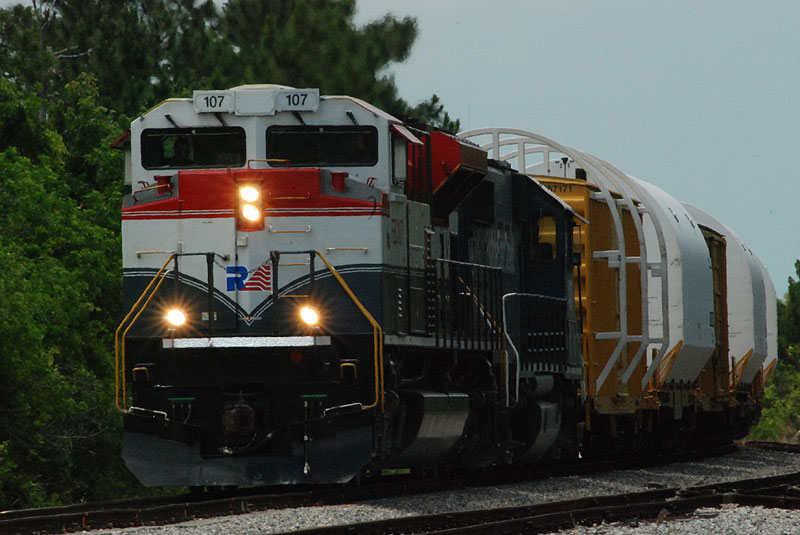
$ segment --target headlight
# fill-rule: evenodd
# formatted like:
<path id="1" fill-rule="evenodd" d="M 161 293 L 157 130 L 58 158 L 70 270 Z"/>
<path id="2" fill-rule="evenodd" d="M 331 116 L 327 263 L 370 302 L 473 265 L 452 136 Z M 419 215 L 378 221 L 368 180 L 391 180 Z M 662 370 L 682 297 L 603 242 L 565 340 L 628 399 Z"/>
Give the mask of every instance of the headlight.
<path id="1" fill-rule="evenodd" d="M 300 317 L 307 325 L 312 326 L 317 325 L 319 320 L 319 316 L 316 310 L 310 307 L 306 306 L 300 310 Z"/>
<path id="2" fill-rule="evenodd" d="M 247 232 L 264 230 L 265 226 L 265 221 L 264 217 L 265 213 L 263 205 L 264 195 L 261 184 L 255 181 L 244 183 L 237 184 L 235 202 L 237 213 L 236 220 L 237 230 Z"/>
<path id="3" fill-rule="evenodd" d="M 241 209 L 242 217 L 249 221 L 253 222 L 257 221 L 260 217 L 260 211 L 255 205 L 251 204 L 244 204 Z"/>
<path id="4" fill-rule="evenodd" d="M 185 314 L 181 310 L 173 309 L 168 311 L 166 315 L 166 319 L 172 326 L 178 327 L 184 324 L 186 320 Z"/>
<path id="5" fill-rule="evenodd" d="M 259 198 L 260 194 L 257 188 L 250 186 L 244 186 L 239 189 L 239 192 L 241 199 L 249 203 L 253 203 Z"/>

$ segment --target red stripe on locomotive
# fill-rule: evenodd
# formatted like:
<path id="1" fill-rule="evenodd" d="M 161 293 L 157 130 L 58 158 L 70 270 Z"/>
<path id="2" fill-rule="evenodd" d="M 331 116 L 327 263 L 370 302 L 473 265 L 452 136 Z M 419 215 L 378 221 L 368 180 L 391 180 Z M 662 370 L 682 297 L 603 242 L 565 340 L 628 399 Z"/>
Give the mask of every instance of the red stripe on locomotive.
<path id="1" fill-rule="evenodd" d="M 178 172 L 178 195 L 167 199 L 144 202 L 122 209 L 122 220 L 159 219 L 227 218 L 235 216 L 237 182 L 260 182 L 264 197 L 265 216 L 360 216 L 383 215 L 380 201 L 376 202 L 322 194 L 322 181 L 325 177 L 320 169 L 238 169 L 234 170 L 202 170 L 182 171 Z"/>

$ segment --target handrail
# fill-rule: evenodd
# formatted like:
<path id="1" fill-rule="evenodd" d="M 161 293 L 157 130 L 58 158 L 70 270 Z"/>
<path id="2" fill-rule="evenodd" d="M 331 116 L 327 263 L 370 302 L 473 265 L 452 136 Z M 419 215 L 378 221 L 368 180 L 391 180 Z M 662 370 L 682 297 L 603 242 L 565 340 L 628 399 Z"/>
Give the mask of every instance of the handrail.
<path id="1" fill-rule="evenodd" d="M 337 281 L 365 317 L 373 327 L 374 342 L 373 346 L 374 354 L 375 380 L 375 400 L 372 404 L 363 406 L 365 408 L 373 408 L 380 405 L 381 412 L 385 412 L 384 377 L 383 331 L 379 324 L 359 300 L 338 272 L 325 258 L 320 252 L 316 251 L 315 254 L 320 258 Z"/>
<path id="2" fill-rule="evenodd" d="M 168 274 L 167 267 L 177 255 L 172 252 L 168 258 L 147 286 L 120 324 L 115 332 L 115 364 L 116 406 L 119 411 L 127 412 L 127 391 L 125 375 L 125 337 L 134 324 L 149 304 Z M 375 374 L 375 399 L 373 403 L 364 406 L 364 408 L 374 408 L 380 405 L 381 412 L 385 412 L 384 379 L 384 356 L 383 331 L 380 325 L 364 306 L 338 272 L 320 252 L 314 252 L 320 258 L 337 281 L 372 326 L 374 341 L 373 345 Z M 120 377 L 120 367 L 123 371 Z"/>
<path id="3" fill-rule="evenodd" d="M 472 290 L 471 288 L 464 280 L 461 276 L 457 276 L 457 280 L 463 285 L 466 290 L 468 295 L 471 296 L 474 302 L 478 307 L 480 312 L 486 319 L 488 325 L 501 337 L 503 333 L 503 329 L 499 326 L 490 313 Z"/>
<path id="4" fill-rule="evenodd" d="M 155 190 L 162 188 L 170 188 L 172 184 L 164 183 L 163 184 L 159 184 L 154 186 L 150 186 L 138 189 L 134 194 L 139 193 L 146 191 Z"/>
<path id="5" fill-rule="evenodd" d="M 264 159 L 248 159 L 247 164 L 247 169 L 254 169 L 251 164 L 257 162 L 269 163 L 270 165 L 274 162 L 278 162 L 286 164 L 287 167 L 289 167 L 289 160 L 280 158 L 268 158 Z"/>
<path id="6" fill-rule="evenodd" d="M 268 231 L 274 233 L 306 233 L 311 232 L 311 225 L 306 225 L 305 229 L 293 230 L 279 230 L 275 229 L 270 225 L 268 225 Z"/>
<path id="7" fill-rule="evenodd" d="M 506 331 L 504 305 L 505 307 L 505 298 L 508 294 L 502 297 L 501 306 L 503 321 L 503 326 L 498 324 L 472 289 L 461 276 L 457 276 L 457 280 L 466 288 L 468 295 L 470 295 L 489 325 L 501 339 L 500 355 L 501 383 L 503 387 L 506 406 L 509 406 L 510 397 L 509 392 L 510 387 L 509 383 L 507 354 L 508 352 L 506 342 L 510 343 L 515 355 L 515 360 L 517 369 L 516 374 L 515 401 L 518 401 L 519 395 L 519 386 L 520 364 L 519 354 L 516 347 Z"/>
<path id="8" fill-rule="evenodd" d="M 116 408 L 122 412 L 127 412 L 127 395 L 125 375 L 125 337 L 132 326 L 146 308 L 153 297 L 160 287 L 166 277 L 167 273 L 166 269 L 169 264 L 175 258 L 175 253 L 169 253 L 171 254 L 147 286 L 118 327 L 115 332 L 115 396 Z M 120 338 L 120 333 L 130 318 L 131 320 Z M 149 295 L 139 310 L 135 313 L 142 301 L 149 294 Z M 120 382 L 122 387 L 122 398 L 120 398 Z M 122 369 L 122 380 L 120 381 L 120 366 Z M 156 284 L 155 288 L 152 287 Z"/>

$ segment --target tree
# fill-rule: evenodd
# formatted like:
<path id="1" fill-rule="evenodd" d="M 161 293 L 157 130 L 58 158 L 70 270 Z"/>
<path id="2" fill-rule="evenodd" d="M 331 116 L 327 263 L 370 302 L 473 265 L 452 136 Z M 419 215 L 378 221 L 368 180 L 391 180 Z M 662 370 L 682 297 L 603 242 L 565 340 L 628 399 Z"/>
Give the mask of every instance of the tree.
<path id="1" fill-rule="evenodd" d="M 384 69 L 407 57 L 417 33 L 415 20 L 386 17 L 359 28 L 353 22 L 355 0 L 230 0 L 221 12 L 212 0 L 121 0 L 113 2 L 70 0 L 34 0 L 32 5 L 0 9 L 0 199 L 0 381 L 0 505 L 7 509 L 89 500 L 142 492 L 120 460 L 121 420 L 113 409 L 113 333 L 121 314 L 120 207 L 124 188 L 122 154 L 109 144 L 130 125 L 129 117 L 165 98 L 190 95 L 192 89 L 231 87 L 245 83 L 276 83 L 320 88 L 323 93 L 343 93 L 362 98 L 397 115 L 415 114 L 440 126 L 457 128 L 436 97 L 413 108 L 398 97 L 396 86 Z"/>
<path id="2" fill-rule="evenodd" d="M 44 104 L 43 100 L 30 93 L 23 92 L 15 83 L 0 77 L 0 125 L 0 151 L 4 150 L 9 147 L 15 147 L 20 154 L 36 162 L 45 159 L 57 159 L 63 157 L 66 151 L 62 141 L 53 131 L 47 128 L 40 118 L 40 111 Z"/>
<path id="3" fill-rule="evenodd" d="M 797 280 L 792 277 L 788 277 L 788 289 L 784 299 L 778 303 L 778 335 L 779 359 L 789 361 L 796 366 L 800 365 L 798 361 L 800 354 L 800 259 L 795 264 Z"/>
<path id="4" fill-rule="evenodd" d="M 352 21 L 355 11 L 355 1 L 303 0 L 231 0 L 224 5 L 221 20 L 221 31 L 224 38 L 233 47 L 233 59 L 225 67 L 225 78 L 243 83 L 274 83 L 302 87 L 318 87 L 326 94 L 348 94 L 364 99 L 391 112 L 404 112 L 407 106 L 399 100 L 393 78 L 380 74 L 391 62 L 406 60 L 417 33 L 416 21 L 408 17 L 401 20 L 388 16 L 357 29 Z"/>
<path id="5" fill-rule="evenodd" d="M 413 108 L 400 98 L 392 76 L 385 73 L 391 63 L 407 60 L 418 31 L 414 18 L 399 19 L 388 16 L 358 28 L 353 21 L 356 0 L 229 0 L 220 11 L 212 0 L 120 0 L 113 2 L 66 0 L 40 0 L 27 7 L 19 5 L 0 12 L 0 64 L 4 65 L 5 75 L 25 89 L 38 91 L 39 96 L 50 98 L 83 72 L 95 77 L 100 105 L 131 116 L 167 97 L 190 96 L 192 89 L 224 88 L 249 83 L 274 83 L 302 87 L 315 87 L 328 94 L 346 94 L 359 97 L 395 115 L 421 115 L 416 119 L 438 121 L 442 113 L 437 97 Z M 445 122 L 436 126 L 453 126 Z"/>
<path id="6" fill-rule="evenodd" d="M 406 114 L 411 117 L 422 122 L 422 123 L 431 125 L 451 133 L 456 133 L 460 131 L 460 121 L 457 119 L 453 120 L 444 109 L 444 105 L 440 103 L 439 97 L 434 93 L 430 100 L 421 102 L 415 107 L 410 109 Z"/>
<path id="7" fill-rule="evenodd" d="M 3 67 L 3 77 L 13 81 L 23 89 L 43 91 L 52 86 L 54 76 L 58 71 L 58 60 L 63 58 L 67 51 L 53 50 L 45 40 L 56 13 L 52 6 L 42 7 L 34 3 L 34 7 L 25 6 L 18 4 L 0 12 L 0 63 Z"/>
<path id="8" fill-rule="evenodd" d="M 800 428 L 800 374 L 800 281 L 800 259 L 795 264 L 798 281 L 790 276 L 788 280 L 788 290 L 784 298 L 778 302 L 778 362 L 770 382 L 765 391 L 763 412 L 760 421 L 750 434 L 751 438 L 758 440 L 775 440 L 796 442 L 800 437 L 797 432 Z"/>
<path id="9" fill-rule="evenodd" d="M 47 101 L 24 91 L 9 80 L 0 80 L 0 176 L 0 293 L 0 400 L 0 502 L 5 508 L 34 506 L 119 495 L 136 486 L 118 456 L 121 432 L 119 419 L 113 409 L 112 338 L 120 307 L 119 215 L 115 213 L 121 199 L 121 155 L 108 147 L 120 127 L 116 115 L 91 103 L 96 90 L 87 77 L 67 87 L 62 98 Z M 63 128 L 63 136 L 54 129 L 55 124 Z"/>

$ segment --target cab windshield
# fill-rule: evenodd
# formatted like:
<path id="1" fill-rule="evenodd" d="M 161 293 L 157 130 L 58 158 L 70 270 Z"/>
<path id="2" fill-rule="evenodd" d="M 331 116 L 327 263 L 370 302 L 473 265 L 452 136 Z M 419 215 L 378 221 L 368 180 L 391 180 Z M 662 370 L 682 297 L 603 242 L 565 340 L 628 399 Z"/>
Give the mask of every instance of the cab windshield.
<path id="1" fill-rule="evenodd" d="M 266 130 L 266 154 L 268 160 L 278 160 L 273 165 L 295 167 L 320 166 L 372 166 L 378 162 L 378 132 L 374 126 L 336 125 L 293 125 L 287 126 L 275 125 Z"/>
<path id="2" fill-rule="evenodd" d="M 237 127 L 216 127 L 206 128 L 145 129 L 141 134 L 142 164 L 145 169 L 175 169 L 198 168 L 239 167 L 246 163 L 246 150 L 244 129 Z"/>

